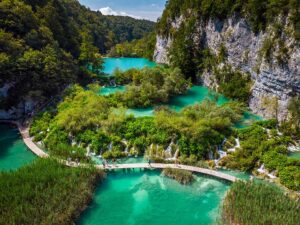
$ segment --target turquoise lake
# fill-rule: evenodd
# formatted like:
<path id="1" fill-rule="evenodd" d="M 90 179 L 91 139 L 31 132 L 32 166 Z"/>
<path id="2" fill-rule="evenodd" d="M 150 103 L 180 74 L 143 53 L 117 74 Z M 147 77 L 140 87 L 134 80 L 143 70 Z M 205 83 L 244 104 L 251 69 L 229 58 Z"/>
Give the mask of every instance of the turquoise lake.
<path id="1" fill-rule="evenodd" d="M 1 133 L 0 140 L 0 171 L 4 171 L 13 170 L 20 168 L 20 167 L 29 163 L 33 161 L 36 157 L 32 152 L 28 150 L 28 149 L 21 138 L 21 137 L 17 128 L 6 125 L 4 125 L 0 124 L 0 135 Z"/>
<path id="2" fill-rule="evenodd" d="M 194 85 L 188 90 L 186 94 L 172 97 L 169 102 L 165 105 L 176 111 L 180 111 L 187 106 L 192 105 L 203 102 L 206 99 L 215 100 L 217 96 L 217 105 L 221 105 L 229 101 L 229 99 L 222 95 L 215 92 L 211 90 L 206 87 L 198 85 Z M 143 58 L 105 58 L 104 61 L 104 72 L 110 74 L 118 68 L 121 70 L 125 71 L 129 69 L 134 68 L 153 67 L 157 65 L 155 63 Z M 147 108 L 136 108 L 128 109 L 127 113 L 132 114 L 136 117 L 153 116 L 154 112 L 154 107 L 149 107 Z M 257 120 L 263 120 L 260 116 L 253 114 L 249 112 L 245 112 L 244 117 L 240 123 L 236 124 L 236 128 L 242 128 L 247 126 Z M 101 87 L 99 94 L 102 95 L 107 95 L 112 94 L 118 92 L 124 92 L 126 88 L 123 86 L 116 87 Z"/>
<path id="3" fill-rule="evenodd" d="M 203 176 L 197 176 L 195 182 L 191 185 L 184 186 L 171 179 L 165 177 L 161 175 L 159 170 L 132 170 L 130 171 L 120 171 L 109 173 L 106 180 L 101 184 L 99 184 L 92 202 L 82 215 L 77 225 L 152 225 L 207 225 L 214 224 L 218 217 L 220 204 L 230 186 L 227 182 Z"/>
<path id="4" fill-rule="evenodd" d="M 104 67 L 103 71 L 105 74 L 112 75 L 115 70 L 118 69 L 125 71 L 133 68 L 140 69 L 144 68 L 145 67 L 155 67 L 156 65 L 156 63 L 144 58 L 104 58 Z"/>

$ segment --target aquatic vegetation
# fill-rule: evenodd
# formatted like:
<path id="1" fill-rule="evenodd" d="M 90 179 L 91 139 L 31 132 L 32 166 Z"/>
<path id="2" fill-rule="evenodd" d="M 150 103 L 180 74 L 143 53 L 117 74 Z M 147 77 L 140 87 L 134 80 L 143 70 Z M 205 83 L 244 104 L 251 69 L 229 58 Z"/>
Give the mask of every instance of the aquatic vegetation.
<path id="1" fill-rule="evenodd" d="M 73 223 L 74 221 L 85 208 L 92 198 L 92 194 L 96 184 L 104 177 L 104 173 L 93 168 L 69 168 L 52 159 L 38 159 L 30 165 L 24 167 L 16 171 L 10 172 L 4 172 L 0 173 L 0 224 L 21 224 L 25 225 L 40 224 L 51 224 L 68 225 Z"/>
<path id="2" fill-rule="evenodd" d="M 192 183 L 195 179 L 192 173 L 192 172 L 179 169 L 168 168 L 164 168 L 162 172 L 163 175 L 168 177 L 174 179 L 180 183 L 186 185 Z"/>
<path id="3" fill-rule="evenodd" d="M 300 218 L 300 202 L 296 200 L 293 200 L 288 197 L 280 190 L 276 187 L 262 183 L 250 182 L 234 182 L 232 185 L 223 203 L 222 212 L 221 224 L 232 225 L 232 224 L 253 225 L 267 225 L 271 224 L 282 225 L 280 224 L 289 225 L 294 225 L 299 224 Z"/>

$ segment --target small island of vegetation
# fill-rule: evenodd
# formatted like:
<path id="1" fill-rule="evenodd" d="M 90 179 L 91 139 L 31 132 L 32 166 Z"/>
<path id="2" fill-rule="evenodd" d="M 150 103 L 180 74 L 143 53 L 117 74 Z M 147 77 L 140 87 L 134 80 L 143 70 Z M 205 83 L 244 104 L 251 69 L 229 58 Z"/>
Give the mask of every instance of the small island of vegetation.
<path id="1" fill-rule="evenodd" d="M 180 183 L 184 185 L 191 184 L 195 179 L 192 173 L 192 172 L 179 169 L 168 168 L 164 168 L 166 169 L 163 169 L 162 174 L 167 177 L 174 179 Z"/>

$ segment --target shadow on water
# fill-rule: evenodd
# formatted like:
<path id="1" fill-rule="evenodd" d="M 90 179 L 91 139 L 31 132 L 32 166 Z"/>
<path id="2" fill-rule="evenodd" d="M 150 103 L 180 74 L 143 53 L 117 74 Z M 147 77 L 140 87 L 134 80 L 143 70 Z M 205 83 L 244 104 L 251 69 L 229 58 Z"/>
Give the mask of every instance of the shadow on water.
<path id="1" fill-rule="evenodd" d="M 0 124 L 0 171 L 5 171 L 17 169 L 24 165 L 25 165 L 33 161 L 36 157 L 26 146 L 24 143 L 18 130 L 15 126 L 13 126 L 5 124 Z"/>
<path id="2" fill-rule="evenodd" d="M 0 125 L 0 159 L 6 155 L 8 154 L 10 148 L 20 139 L 21 139 L 21 136 L 18 131 L 17 127 L 13 125 L 1 124 Z"/>

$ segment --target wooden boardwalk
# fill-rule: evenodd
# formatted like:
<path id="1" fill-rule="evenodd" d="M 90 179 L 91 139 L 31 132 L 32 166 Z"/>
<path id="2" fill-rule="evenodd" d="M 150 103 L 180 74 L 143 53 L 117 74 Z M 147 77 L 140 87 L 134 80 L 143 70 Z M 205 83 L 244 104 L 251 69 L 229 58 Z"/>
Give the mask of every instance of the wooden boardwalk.
<path id="1" fill-rule="evenodd" d="M 192 172 L 199 173 L 215 177 L 229 181 L 234 182 L 238 180 L 236 177 L 220 172 L 213 170 L 197 167 L 185 165 L 175 164 L 150 163 L 150 165 L 147 163 L 138 163 L 134 164 L 119 164 L 109 165 L 104 168 L 103 165 L 95 165 L 99 169 L 106 169 L 110 170 L 121 169 L 133 169 L 138 168 L 159 169 L 170 168 L 186 170 Z M 22 136 L 22 138 L 27 147 L 37 156 L 43 158 L 49 157 L 50 156 L 46 153 L 35 144 L 29 134 L 29 126 L 24 126 L 20 123 L 16 121 L 0 121 L 1 122 L 10 123 L 17 126 Z M 73 162 L 70 163 L 64 160 L 60 161 L 68 166 L 75 167 L 86 166 L 86 165 Z"/>
<path id="2" fill-rule="evenodd" d="M 44 158 L 48 157 L 50 156 L 46 153 L 35 144 L 32 140 L 32 139 L 29 134 L 29 127 L 27 126 L 23 126 L 20 122 L 16 121 L 12 121 L 10 120 L 4 121 L 0 120 L 0 122 L 4 123 L 8 123 L 13 124 L 17 126 L 20 133 L 25 144 L 28 148 L 31 151 L 36 155 L 39 157 Z"/>
<path id="3" fill-rule="evenodd" d="M 116 170 L 117 169 L 130 169 L 141 168 L 156 169 L 160 169 L 169 168 L 186 170 L 192 172 L 199 173 L 215 177 L 226 180 L 231 182 L 235 182 L 239 179 L 235 177 L 215 170 L 208 169 L 186 165 L 174 164 L 173 164 L 151 163 L 150 165 L 147 163 L 137 163 L 135 164 L 117 164 L 106 166 L 105 168 L 101 165 L 97 165 L 96 167 L 100 169 Z"/>

